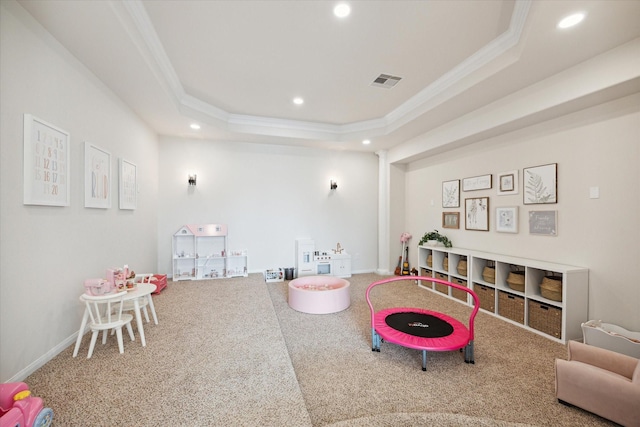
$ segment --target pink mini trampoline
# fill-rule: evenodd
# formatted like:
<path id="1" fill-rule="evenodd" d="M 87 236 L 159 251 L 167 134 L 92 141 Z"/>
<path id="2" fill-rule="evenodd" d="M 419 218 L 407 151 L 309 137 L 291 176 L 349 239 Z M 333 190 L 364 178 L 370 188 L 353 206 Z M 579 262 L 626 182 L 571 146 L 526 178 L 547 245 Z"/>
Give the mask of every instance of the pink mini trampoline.
<path id="1" fill-rule="evenodd" d="M 400 276 L 389 278 L 372 283 L 366 290 L 366 299 L 371 312 L 372 342 L 372 351 L 380 352 L 380 345 L 383 340 L 398 345 L 422 351 L 422 370 L 426 372 L 427 351 L 452 351 L 457 350 L 464 351 L 464 358 L 466 363 L 474 363 L 474 320 L 480 306 L 478 296 L 469 288 L 442 280 L 429 277 L 415 276 Z M 467 326 L 458 320 L 445 314 L 420 308 L 400 307 L 388 308 L 375 312 L 370 297 L 370 292 L 375 286 L 405 280 L 435 282 L 459 289 L 471 294 L 474 304 Z"/>

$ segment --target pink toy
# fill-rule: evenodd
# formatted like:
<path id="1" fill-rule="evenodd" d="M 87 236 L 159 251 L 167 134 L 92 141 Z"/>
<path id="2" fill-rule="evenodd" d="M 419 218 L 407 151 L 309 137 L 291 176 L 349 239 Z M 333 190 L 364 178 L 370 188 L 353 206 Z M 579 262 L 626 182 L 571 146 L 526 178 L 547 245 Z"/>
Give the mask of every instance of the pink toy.
<path id="1" fill-rule="evenodd" d="M 472 290 L 466 287 L 435 278 L 418 276 L 401 276 L 393 277 L 372 283 L 366 290 L 366 299 L 371 312 L 372 342 L 372 351 L 379 352 L 382 340 L 405 347 L 422 351 L 422 370 L 426 372 L 427 351 L 443 351 L 464 350 L 465 363 L 474 363 L 474 320 L 480 306 L 479 298 Z M 370 292 L 373 287 L 384 284 L 403 280 L 416 280 L 439 283 L 462 290 L 470 294 L 474 301 L 474 307 L 470 315 L 468 328 L 458 320 L 442 313 L 418 308 L 401 307 L 397 308 L 389 308 L 376 312 L 370 299 Z"/>
<path id="2" fill-rule="evenodd" d="M 107 280 L 103 279 L 96 279 L 86 279 L 84 282 L 84 286 L 88 295 L 98 296 L 103 295 L 110 293 L 116 289 L 113 284 Z"/>
<path id="3" fill-rule="evenodd" d="M 0 384 L 0 427 L 48 427 L 52 425 L 53 417 L 53 413 L 52 409 L 43 407 L 43 400 L 38 397 L 32 397 L 27 385 L 22 382 L 13 382 Z"/>
<path id="4" fill-rule="evenodd" d="M 154 274 L 150 279 L 150 282 L 156 284 L 156 291 L 152 293 L 154 294 L 158 294 L 164 289 L 167 287 L 167 275 Z"/>
<path id="5" fill-rule="evenodd" d="M 288 303 L 290 307 L 298 311 L 311 314 L 326 314 L 338 312 L 347 309 L 350 305 L 350 282 L 344 279 L 330 276 L 307 276 L 291 280 L 288 285 Z"/>

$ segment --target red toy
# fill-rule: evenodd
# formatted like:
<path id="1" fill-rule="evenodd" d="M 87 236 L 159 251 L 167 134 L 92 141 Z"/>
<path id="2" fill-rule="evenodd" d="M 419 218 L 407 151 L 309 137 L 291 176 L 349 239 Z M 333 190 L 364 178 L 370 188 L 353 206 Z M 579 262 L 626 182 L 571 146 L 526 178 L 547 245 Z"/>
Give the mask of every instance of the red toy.
<path id="1" fill-rule="evenodd" d="M 38 397 L 32 397 L 27 385 L 22 382 L 13 382 L 0 384 L 0 427 L 48 427 L 52 425 L 53 417 L 53 413 L 52 409 L 43 407 L 43 400 Z"/>
<path id="2" fill-rule="evenodd" d="M 156 289 L 152 294 L 159 294 L 163 289 L 167 287 L 167 275 L 144 273 L 146 274 L 136 274 L 135 277 L 136 282 L 141 283 L 151 283 L 156 285 Z"/>
<path id="3" fill-rule="evenodd" d="M 151 282 L 157 285 L 156 291 L 152 294 L 158 294 L 164 289 L 167 287 L 167 275 L 154 274 L 153 276 L 156 280 Z"/>

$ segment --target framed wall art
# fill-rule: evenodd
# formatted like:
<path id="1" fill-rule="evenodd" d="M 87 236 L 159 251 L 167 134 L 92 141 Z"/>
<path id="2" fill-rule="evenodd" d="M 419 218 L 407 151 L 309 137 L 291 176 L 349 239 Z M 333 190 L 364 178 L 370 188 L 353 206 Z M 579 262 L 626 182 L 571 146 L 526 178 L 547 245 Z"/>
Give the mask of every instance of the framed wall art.
<path id="1" fill-rule="evenodd" d="M 497 207 L 496 210 L 496 231 L 500 232 L 511 233 L 518 233 L 518 207 Z"/>
<path id="2" fill-rule="evenodd" d="M 534 235 L 557 236 L 557 211 L 553 210 L 554 211 L 529 211 L 529 233 Z"/>
<path id="3" fill-rule="evenodd" d="M 442 217 L 442 227 L 445 228 L 458 229 L 459 227 L 459 212 L 443 212 Z"/>
<path id="4" fill-rule="evenodd" d="M 85 207 L 92 208 L 111 208 L 111 154 L 105 150 L 89 142 L 85 142 Z"/>
<path id="5" fill-rule="evenodd" d="M 442 208 L 456 208 L 460 207 L 460 180 L 452 180 L 450 181 L 446 181 L 442 183 Z"/>
<path id="6" fill-rule="evenodd" d="M 23 205 L 70 206 L 70 133 L 28 114 L 24 114 L 24 123 L 23 148 L 24 152 L 23 175 Z"/>
<path id="7" fill-rule="evenodd" d="M 119 164 L 119 208 L 125 210 L 125 209 L 132 210 L 137 209 L 137 167 L 135 164 L 124 159 L 120 159 Z"/>
<path id="8" fill-rule="evenodd" d="M 489 231 L 489 197 L 479 197 L 477 198 L 469 198 L 465 199 L 465 229 L 470 230 Z"/>
<path id="9" fill-rule="evenodd" d="M 513 195 L 519 193 L 518 170 L 512 170 L 514 171 L 503 172 L 497 174 L 497 195 Z"/>
<path id="10" fill-rule="evenodd" d="M 557 203 L 557 163 L 551 164 L 527 168 L 523 169 L 524 200 L 524 204 L 546 204 Z"/>
<path id="11" fill-rule="evenodd" d="M 462 190 L 465 191 L 473 191 L 492 188 L 492 174 L 486 175 L 467 178 L 463 179 Z"/>

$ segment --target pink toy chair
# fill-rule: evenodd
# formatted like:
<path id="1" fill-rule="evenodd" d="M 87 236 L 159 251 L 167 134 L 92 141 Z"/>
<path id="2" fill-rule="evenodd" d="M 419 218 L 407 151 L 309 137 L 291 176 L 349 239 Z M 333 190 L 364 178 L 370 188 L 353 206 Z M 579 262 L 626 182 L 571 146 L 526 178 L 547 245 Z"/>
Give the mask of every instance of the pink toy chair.
<path id="1" fill-rule="evenodd" d="M 48 427 L 52 425 L 53 417 L 53 413 L 52 409 L 43 407 L 43 400 L 38 397 L 32 397 L 27 385 L 22 382 L 13 382 L 0 384 L 0 427 Z"/>
<path id="2" fill-rule="evenodd" d="M 372 351 L 380 352 L 380 345 L 383 340 L 402 346 L 422 351 L 422 370 L 426 372 L 427 351 L 443 351 L 464 350 L 465 363 L 474 363 L 474 320 L 480 306 L 479 298 L 471 289 L 446 281 L 429 277 L 415 276 L 400 276 L 389 278 L 372 283 L 366 290 L 366 299 L 371 312 L 372 342 Z M 370 290 L 376 286 L 404 280 L 436 282 L 465 291 L 473 297 L 474 307 L 469 318 L 468 327 L 456 319 L 445 314 L 420 308 L 413 308 L 403 307 L 389 308 L 376 312 L 370 299 Z"/>

